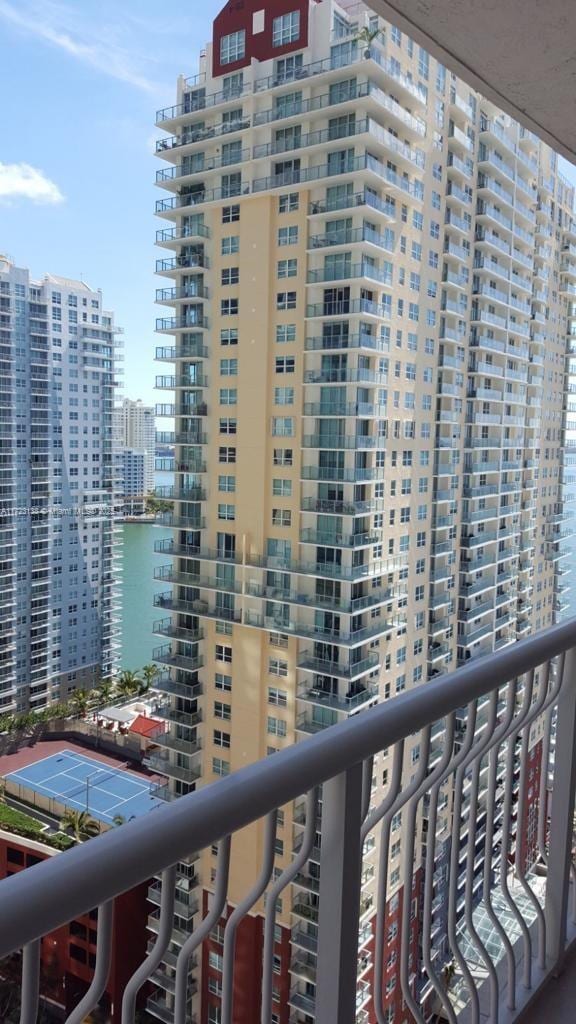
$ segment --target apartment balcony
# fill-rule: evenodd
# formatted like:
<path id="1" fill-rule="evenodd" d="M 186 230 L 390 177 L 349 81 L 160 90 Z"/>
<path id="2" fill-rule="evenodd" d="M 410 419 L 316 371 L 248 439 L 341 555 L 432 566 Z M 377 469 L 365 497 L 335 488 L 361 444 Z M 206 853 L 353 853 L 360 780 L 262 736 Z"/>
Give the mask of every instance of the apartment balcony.
<path id="1" fill-rule="evenodd" d="M 380 233 L 369 227 L 364 227 L 342 229 L 324 234 L 310 235 L 307 248 L 311 252 L 328 248 L 332 250 L 342 247 L 347 247 L 360 244 L 373 245 L 377 251 L 386 250 L 393 251 L 391 242 L 387 236 Z"/>
<path id="2" fill-rule="evenodd" d="M 576 620 L 520 641 L 501 635 L 495 655 L 481 644 L 462 668 L 332 727 L 320 714 L 302 721 L 304 741 L 138 819 L 0 882 L 3 922 L 0 956 L 24 949 L 25 998 L 35 1003 L 40 978 L 34 967 L 35 940 L 99 906 L 97 976 L 106 981 L 112 901 L 118 894 L 158 875 L 191 854 L 221 842 L 216 864 L 215 921 L 222 914 L 227 898 L 227 841 L 220 836 L 234 834 L 294 801 L 301 801 L 304 824 L 315 823 L 298 840 L 293 872 L 276 885 L 275 899 L 285 898 L 292 915 L 292 1006 L 300 993 L 319 1024 L 355 1024 L 368 997 L 382 1001 L 372 975 L 364 973 L 358 981 L 360 934 L 370 937 L 377 909 L 373 896 L 363 891 L 362 841 L 371 842 L 374 828 L 383 824 L 382 841 L 389 844 L 392 818 L 400 809 L 410 822 L 425 798 L 429 834 L 434 834 L 442 812 L 439 796 L 450 786 L 452 813 L 446 826 L 453 850 L 447 864 L 433 843 L 421 850 L 416 827 L 403 831 L 403 861 L 408 875 L 400 891 L 399 940 L 407 941 L 417 871 L 421 947 L 411 968 L 421 973 L 422 984 L 415 990 L 407 961 L 394 965 L 395 981 L 414 1019 L 426 1021 L 445 1016 L 459 1024 L 469 1023 L 476 1005 L 491 1022 L 571 1021 L 576 973 L 574 957 L 563 958 L 576 939 L 570 857 L 573 846 L 576 711 L 575 664 Z M 186 1019 L 196 984 L 186 954 L 172 958 L 173 973 L 159 966 L 168 949 L 161 925 L 173 908 L 159 904 L 148 917 L 153 940 L 137 983 L 150 979 L 158 991 L 149 997 L 149 1009 L 168 1024 Z M 363 797 L 363 780 L 370 779 L 372 758 L 387 750 L 392 757 L 419 734 L 419 757 L 398 781 L 395 800 L 372 806 Z M 180 947 L 192 936 L 196 896 L 177 887 L 174 896 L 185 912 L 170 938 Z M 276 883 L 273 828 L 262 832 L 264 872 L 258 896 Z M 535 728 L 541 730 L 541 767 L 536 801 L 528 805 L 528 791 L 534 785 L 528 743 Z M 438 883 L 442 874 L 445 909 L 455 926 L 437 945 Z M 235 998 L 233 953 L 224 942 L 223 987 Z M 519 854 L 518 833 L 529 809 L 535 838 Z M 271 996 L 274 943 L 263 954 L 261 975 Z M 100 987 L 89 989 L 80 1009 L 84 1017 L 96 1009 Z M 374 963 L 386 955 L 386 929 L 382 930 L 371 955 Z M 319 884 L 302 870 L 307 858 L 320 863 Z M 184 1000 L 177 1015 L 172 1000 L 182 978 Z M 451 985 L 442 984 L 442 971 L 447 962 L 455 965 Z M 429 743 L 430 731 L 443 735 L 441 749 Z M 322 783 L 322 814 L 316 815 L 318 783 Z M 288 897 L 291 878 L 296 877 L 298 894 Z M 314 974 L 314 998 L 304 987 Z M 274 935 L 275 913 L 264 924 Z M 493 777 L 487 766 L 492 762 L 501 768 Z M 271 1003 L 263 1006 L 265 1020 L 271 1016 Z M 157 884 L 152 883 L 152 900 L 158 902 Z M 564 961 L 564 975 L 554 979 Z"/>

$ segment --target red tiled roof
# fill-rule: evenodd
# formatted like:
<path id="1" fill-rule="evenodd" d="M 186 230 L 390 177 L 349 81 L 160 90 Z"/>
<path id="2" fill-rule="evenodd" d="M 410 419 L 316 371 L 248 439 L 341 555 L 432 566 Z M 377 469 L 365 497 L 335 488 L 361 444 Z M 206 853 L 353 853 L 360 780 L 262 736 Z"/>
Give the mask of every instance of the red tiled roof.
<path id="1" fill-rule="evenodd" d="M 137 733 L 143 736 L 151 736 L 163 728 L 163 724 L 160 720 L 155 720 L 143 715 L 139 715 L 132 723 L 129 728 L 129 732 Z"/>

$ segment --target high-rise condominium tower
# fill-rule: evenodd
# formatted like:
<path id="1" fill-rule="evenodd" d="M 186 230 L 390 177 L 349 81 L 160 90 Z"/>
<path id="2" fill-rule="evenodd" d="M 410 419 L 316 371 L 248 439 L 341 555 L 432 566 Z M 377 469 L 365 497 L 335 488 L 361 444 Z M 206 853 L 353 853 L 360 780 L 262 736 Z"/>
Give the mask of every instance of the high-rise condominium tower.
<path id="1" fill-rule="evenodd" d="M 2 608 L 0 638 L 0 712 L 40 708 L 67 695 L 73 688 L 90 688 L 111 671 L 116 661 L 117 629 L 114 607 L 114 557 L 112 430 L 115 328 L 112 314 L 103 309 L 101 293 L 80 282 L 47 274 L 42 281 L 31 280 L 29 272 L 0 257 L 0 349 L 2 389 L 0 399 L 0 462 L 2 473 L 0 509 L 0 541 L 2 576 Z"/>
<path id="2" fill-rule="evenodd" d="M 143 453 L 144 457 L 143 489 L 140 494 L 150 494 L 154 489 L 155 447 L 155 413 L 153 407 L 144 405 L 141 400 L 133 400 L 126 398 L 114 410 L 114 438 L 117 449 L 122 456 L 122 450 L 127 449 Z M 131 489 L 127 493 L 137 493 Z M 126 456 L 129 461 L 131 456 Z"/>
<path id="3" fill-rule="evenodd" d="M 196 77 L 179 79 L 176 105 L 159 113 L 161 159 L 158 244 L 167 250 L 156 269 L 166 279 L 156 298 L 172 308 L 157 328 L 175 340 L 157 356 L 176 367 L 173 376 L 159 377 L 157 386 L 175 392 L 175 467 L 174 540 L 159 545 L 173 560 L 157 573 L 169 586 L 156 599 L 166 613 L 155 628 L 166 640 L 155 656 L 166 668 L 160 685 L 173 699 L 172 726 L 152 763 L 167 776 L 167 797 L 190 791 L 403 691 L 554 622 L 561 568 L 563 416 L 567 322 L 576 261 L 573 191 L 559 175 L 555 154 L 359 2 L 247 0 L 223 6 Z M 313 856 L 279 909 L 274 1022 L 312 1022 L 319 867 Z M 394 818 L 388 877 L 386 1007 L 390 1022 L 409 1020 L 395 985 L 403 818 Z M 369 841 L 366 851 L 358 975 L 358 1021 L 373 1022 L 372 987 L 375 848 Z M 237 1021 L 259 1020 L 251 969 L 261 949 L 261 904 L 238 938 Z M 189 1010 L 211 1024 L 220 1021 L 221 933 L 216 932 L 202 971 L 201 996 L 190 995 Z M 238 903 L 257 877 L 261 835 L 254 827 L 233 853 L 230 904 Z M 280 822 L 276 866 L 283 869 L 302 840 L 303 807 L 286 808 Z M 444 956 L 447 835 L 439 821 L 435 956 Z M 211 889 L 213 866 L 210 850 L 184 871 L 182 887 Z M 172 954 L 205 902 L 191 894 L 176 924 Z M 171 1007 L 173 986 L 168 965 L 150 1006 L 161 1018 Z M 417 987 L 419 874 L 415 870 L 411 957 Z M 386 792 L 390 767 L 386 755 L 375 764 L 373 800 Z M 528 798 L 522 855 L 530 858 L 536 838 Z M 538 773 L 540 734 L 534 729 L 530 769 Z M 415 739 L 405 754 L 408 766 L 417 764 L 421 753 Z M 420 820 L 416 848 L 423 856 L 428 836 Z"/>

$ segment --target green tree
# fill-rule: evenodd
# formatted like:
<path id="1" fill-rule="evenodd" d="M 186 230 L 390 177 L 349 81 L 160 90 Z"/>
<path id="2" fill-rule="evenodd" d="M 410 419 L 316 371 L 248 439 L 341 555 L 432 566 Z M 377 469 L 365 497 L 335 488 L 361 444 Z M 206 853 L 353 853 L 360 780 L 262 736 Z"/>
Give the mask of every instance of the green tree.
<path id="1" fill-rule="evenodd" d="M 145 665 L 141 670 L 143 680 L 141 688 L 141 692 L 145 692 L 151 689 L 158 675 L 158 669 L 156 665 L 150 663 Z"/>
<path id="2" fill-rule="evenodd" d="M 117 688 L 118 694 L 123 697 L 128 697 L 137 693 L 140 686 L 140 679 L 137 673 L 131 670 L 123 670 L 118 677 Z"/>
<path id="3" fill-rule="evenodd" d="M 85 811 L 79 812 L 69 808 L 62 817 L 60 823 L 60 828 L 66 832 L 71 831 L 74 837 L 78 842 L 98 835 L 100 831 L 100 824 Z"/>
<path id="4" fill-rule="evenodd" d="M 71 694 L 70 703 L 77 715 L 84 716 L 88 707 L 89 701 L 89 696 L 87 691 L 83 689 L 77 689 Z"/>
<path id="5" fill-rule="evenodd" d="M 369 50 L 371 44 L 378 35 L 379 33 L 378 29 L 372 31 L 367 28 L 369 27 L 364 27 L 355 37 L 353 41 L 359 43 Z"/>
<path id="6" fill-rule="evenodd" d="M 98 688 L 99 703 L 106 705 L 112 698 L 115 688 L 113 682 L 109 679 L 107 679 L 102 682 Z"/>

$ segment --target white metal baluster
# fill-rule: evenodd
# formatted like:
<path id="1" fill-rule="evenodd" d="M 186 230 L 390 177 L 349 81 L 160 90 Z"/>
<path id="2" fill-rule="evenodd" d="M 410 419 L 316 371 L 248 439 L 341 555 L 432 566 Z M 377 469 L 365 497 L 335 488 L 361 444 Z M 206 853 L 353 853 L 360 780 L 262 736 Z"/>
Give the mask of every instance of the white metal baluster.
<path id="1" fill-rule="evenodd" d="M 272 875 L 274 863 L 277 820 L 277 809 L 266 816 L 264 843 L 263 862 L 258 880 L 245 898 L 235 909 L 228 919 L 225 927 L 224 938 L 222 992 L 222 1024 L 232 1024 L 235 940 L 238 925 L 253 906 L 262 896 Z"/>
<path id="2" fill-rule="evenodd" d="M 267 895 L 264 938 L 261 1019 L 261 1024 L 269 1024 L 272 1011 L 273 968 L 274 937 L 276 914 L 276 902 L 282 892 L 295 877 L 307 861 L 313 848 L 316 830 L 316 819 L 318 803 L 318 791 L 315 789 L 306 795 L 306 824 L 302 846 L 294 860 L 282 873 L 271 888 Z"/>
<path id="3" fill-rule="evenodd" d="M 496 790 L 499 746 L 513 719 L 516 702 L 517 680 L 513 679 L 507 685 L 507 702 L 504 717 L 493 736 L 489 757 L 489 770 L 486 803 L 486 831 L 483 882 L 483 900 L 487 914 L 501 941 L 506 953 L 508 973 L 507 1000 L 508 1009 L 513 1010 L 515 1006 L 516 976 L 516 963 L 512 944 L 499 918 L 495 912 L 492 903 L 493 880 L 492 875 L 494 824 L 496 801 Z"/>
<path id="4" fill-rule="evenodd" d="M 141 988 L 161 962 L 170 942 L 173 925 L 173 917 L 175 898 L 175 886 L 177 874 L 177 866 L 173 865 L 162 873 L 161 884 L 161 905 L 158 935 L 153 947 L 149 954 L 127 983 L 122 1000 L 122 1024 L 133 1024 L 136 1008 L 136 999 Z"/>
<path id="5" fill-rule="evenodd" d="M 465 918 L 467 929 L 482 958 L 490 979 L 490 1003 L 492 1024 L 497 1024 L 498 1016 L 499 994 L 498 978 L 493 961 L 474 924 L 473 915 L 473 894 L 475 870 L 475 856 L 477 825 L 477 813 L 480 773 L 482 761 L 489 746 L 496 726 L 498 710 L 498 689 L 491 694 L 489 716 L 484 733 L 484 740 L 476 754 L 472 767 L 472 775 L 469 798 L 467 852 L 465 883 Z"/>
<path id="6" fill-rule="evenodd" d="M 400 791 L 402 779 L 402 771 L 405 745 L 403 739 L 394 746 L 392 772 L 389 787 L 383 802 L 366 817 L 362 825 L 361 834 L 362 843 L 364 843 L 369 833 L 387 812 L 396 799 Z M 374 991 L 381 989 L 383 982 L 383 960 L 376 955 L 374 970 Z M 379 921 L 377 914 L 376 927 L 376 947 L 383 949 L 384 941 L 384 920 Z"/>
<path id="7" fill-rule="evenodd" d="M 570 880 L 576 780 L 576 647 L 567 652 L 563 667 L 561 687 L 558 704 L 553 793 L 550 818 L 550 843 L 546 894 L 547 954 L 556 973 L 561 970 L 565 952 L 567 921 L 567 906 Z"/>
<path id="8" fill-rule="evenodd" d="M 421 732 L 421 741 L 420 760 L 417 771 L 409 784 L 387 807 L 382 819 L 380 838 L 378 881 L 378 895 L 376 925 L 375 960 L 376 959 L 374 991 L 373 996 L 374 1008 L 378 1024 L 386 1024 L 382 981 L 385 940 L 385 919 L 388 884 L 389 849 L 392 818 L 412 797 L 418 790 L 426 775 L 430 749 L 431 725 L 427 725 Z M 405 878 L 404 885 L 411 884 L 412 872 L 410 872 L 410 882 Z M 409 927 L 409 922 L 403 921 L 403 927 Z"/>
<path id="9" fill-rule="evenodd" d="M 41 949 L 41 939 L 39 938 L 25 946 L 23 952 L 22 970 L 20 1024 L 36 1024 L 39 1004 L 40 963 Z"/>
<path id="10" fill-rule="evenodd" d="M 421 784 L 409 803 L 405 825 L 405 842 L 403 856 L 403 871 L 404 883 L 402 921 L 407 927 L 402 927 L 400 973 L 401 985 L 404 998 L 417 1024 L 424 1024 L 421 1008 L 414 998 L 409 985 L 409 958 L 411 907 L 411 886 L 407 881 L 412 879 L 414 860 L 414 850 L 416 834 L 416 820 L 418 804 L 422 797 L 444 777 L 449 764 L 453 756 L 455 725 L 455 714 L 453 713 L 447 718 L 444 739 L 444 750 L 440 761 Z M 432 846 L 435 840 L 432 835 Z"/>
<path id="11" fill-rule="evenodd" d="M 522 888 L 532 905 L 538 921 L 539 966 L 542 971 L 546 966 L 546 926 L 544 913 L 541 905 L 526 878 L 526 874 L 519 855 L 519 833 L 522 826 L 526 804 L 528 785 L 528 752 L 531 724 L 541 715 L 547 693 L 548 685 L 549 667 L 548 662 L 542 672 L 537 699 L 528 716 L 523 729 L 520 758 L 519 795 L 517 809 L 517 834 L 515 864 L 515 870 L 516 876 Z M 533 671 L 530 677 L 533 681 Z"/>
<path id="12" fill-rule="evenodd" d="M 354 1024 L 356 1013 L 356 997 L 359 919 L 361 888 L 362 854 L 361 837 L 362 783 L 363 766 L 361 762 L 340 775 L 333 777 L 323 784 L 318 947 L 316 988 L 316 1024 Z"/>
<path id="13" fill-rule="evenodd" d="M 460 950 L 457 939 L 457 915 L 461 812 L 464 776 L 465 768 L 474 756 L 474 750 L 482 745 L 482 732 L 476 737 L 477 702 L 473 703 L 472 710 L 469 705 L 465 741 L 459 755 L 453 786 L 452 830 L 450 860 L 448 915 L 448 939 L 458 965 L 467 985 L 470 994 L 472 1021 L 477 1021 L 479 1011 L 478 996 L 474 980 L 467 963 Z"/>
<path id="14" fill-rule="evenodd" d="M 225 908 L 229 874 L 231 836 L 227 835 L 219 842 L 218 847 L 217 869 L 215 890 L 210 911 L 201 923 L 183 945 L 178 956 L 176 968 L 174 1020 L 175 1024 L 185 1024 L 186 1004 L 190 959 L 193 953 L 208 936 L 219 920 Z"/>
<path id="15" fill-rule="evenodd" d="M 514 782 L 514 766 L 516 741 L 521 727 L 530 707 L 533 681 L 534 669 L 529 674 L 528 684 L 524 681 L 524 692 L 521 711 L 514 720 L 508 734 L 505 767 L 505 789 L 502 825 L 502 841 L 500 861 L 500 889 L 518 924 L 522 933 L 524 945 L 524 985 L 526 989 L 531 989 L 532 959 L 532 942 L 529 929 L 510 891 L 508 876 L 511 835 L 512 793 Z"/>
<path id="16" fill-rule="evenodd" d="M 105 991 L 111 964 L 114 901 L 109 901 L 98 908 L 96 961 L 92 983 L 83 998 L 66 1020 L 66 1024 L 83 1024 L 85 1018 L 94 1010 Z"/>

